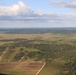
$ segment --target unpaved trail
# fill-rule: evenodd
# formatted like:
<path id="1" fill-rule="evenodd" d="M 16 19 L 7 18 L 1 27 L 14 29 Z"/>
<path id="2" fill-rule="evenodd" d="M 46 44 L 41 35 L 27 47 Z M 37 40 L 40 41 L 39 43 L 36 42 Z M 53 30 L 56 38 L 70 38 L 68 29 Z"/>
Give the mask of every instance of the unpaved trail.
<path id="1" fill-rule="evenodd" d="M 19 61 L 20 62 L 24 59 L 24 55 Z"/>
<path id="2" fill-rule="evenodd" d="M 24 59 L 24 55 L 19 61 L 19 65 L 18 65 L 14 68 L 16 69 L 22 65 L 24 63 L 26 63 L 26 61 L 24 62 L 20 62 Z"/>
<path id="3" fill-rule="evenodd" d="M 44 63 L 41 68 L 42 69 L 38 70 L 39 71 L 35 74 L 38 75 L 44 67 L 46 63 Z"/>
<path id="4" fill-rule="evenodd" d="M 0 57 L 0 63 L 1 61 L 3 56 L 5 55 L 6 51 L 4 51 L 2 55 Z"/>
<path id="5" fill-rule="evenodd" d="M 19 65 L 18 65 L 13 69 L 15 70 L 19 68 L 22 64 L 26 63 L 26 61 L 24 62 L 20 62 L 24 59 L 24 55 L 19 61 Z"/>
<path id="6" fill-rule="evenodd" d="M 27 62 L 20 62 L 19 65 L 18 65 L 13 69 L 15 70 L 19 68 L 19 67 L 25 63 Z"/>

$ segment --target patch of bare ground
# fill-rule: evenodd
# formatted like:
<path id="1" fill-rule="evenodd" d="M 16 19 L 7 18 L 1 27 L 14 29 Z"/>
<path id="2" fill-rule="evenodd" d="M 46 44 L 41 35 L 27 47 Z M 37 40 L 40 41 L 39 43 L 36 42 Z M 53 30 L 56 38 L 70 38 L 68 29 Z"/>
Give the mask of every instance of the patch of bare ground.
<path id="1" fill-rule="evenodd" d="M 36 75 L 39 70 L 41 69 L 44 64 L 44 62 L 38 61 L 32 61 L 26 62 L 28 61 L 24 62 L 0 62 L 0 72 L 3 71 L 24 71 L 25 73 L 25 75 Z"/>

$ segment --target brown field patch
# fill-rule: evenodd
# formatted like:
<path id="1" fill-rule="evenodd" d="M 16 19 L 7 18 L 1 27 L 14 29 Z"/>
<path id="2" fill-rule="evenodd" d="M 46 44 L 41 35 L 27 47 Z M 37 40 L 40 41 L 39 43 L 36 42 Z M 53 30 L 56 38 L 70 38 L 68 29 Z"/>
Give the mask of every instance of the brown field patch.
<path id="1" fill-rule="evenodd" d="M 44 34 L 0 34 L 0 36 L 3 38 L 0 38 L 0 40 L 7 39 L 18 39 L 16 38 L 25 39 L 42 39 L 46 40 L 50 39 L 54 39 L 58 37 L 58 38 L 61 37 L 59 38 L 63 37 L 63 36 L 50 33 L 46 33 Z"/>
<path id="2" fill-rule="evenodd" d="M 27 74 L 24 75 L 36 75 L 36 74 L 42 67 L 44 63 L 43 62 L 35 61 L 37 62 L 33 61 L 30 62 L 29 60 L 29 62 L 25 61 L 27 62 L 0 62 L 0 72 L 3 71 L 1 72 L 5 71 L 3 72 L 8 71 L 23 71 Z"/>

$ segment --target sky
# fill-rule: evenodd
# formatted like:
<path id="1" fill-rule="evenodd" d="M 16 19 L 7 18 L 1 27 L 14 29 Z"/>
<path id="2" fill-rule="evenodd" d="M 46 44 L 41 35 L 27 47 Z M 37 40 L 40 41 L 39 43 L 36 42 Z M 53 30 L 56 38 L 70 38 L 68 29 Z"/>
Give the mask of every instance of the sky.
<path id="1" fill-rule="evenodd" d="M 39 27 L 37 28 L 41 27 L 39 28 L 46 27 L 44 28 L 48 27 L 46 28 L 51 27 L 76 27 L 76 0 L 0 0 L 0 28 L 34 28 Z"/>

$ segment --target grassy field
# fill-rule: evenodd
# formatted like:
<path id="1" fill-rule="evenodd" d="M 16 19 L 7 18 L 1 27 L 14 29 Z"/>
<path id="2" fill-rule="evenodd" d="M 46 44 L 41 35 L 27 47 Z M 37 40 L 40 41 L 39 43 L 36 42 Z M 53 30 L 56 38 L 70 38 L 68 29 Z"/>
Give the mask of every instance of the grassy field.
<path id="1" fill-rule="evenodd" d="M 63 64 L 64 66 L 65 61 L 60 58 L 56 59 L 55 59 L 50 62 L 46 63 L 45 67 L 43 69 L 38 75 L 54 75 L 60 71 L 60 69 L 62 69 Z"/>
<path id="2" fill-rule="evenodd" d="M 0 59 L 0 74 L 5 74 L 9 75 L 7 74 L 14 75 L 36 75 L 36 74 L 40 69 L 44 63 L 42 63 L 45 62 L 46 64 L 39 74 L 37 75 L 56 75 L 56 73 L 58 73 L 63 67 L 65 63 L 65 58 L 69 60 L 70 59 L 74 57 L 75 59 L 76 51 L 74 48 L 72 48 L 76 46 L 76 42 L 75 44 L 76 38 L 76 34 L 58 34 L 52 33 L 36 34 L 7 34 L 3 33 L 1 34 L 0 35 L 0 46 L 3 45 L 7 46 L 8 47 L 4 50 L 3 48 L 3 52 L 0 52 L 0 58 L 2 55 L 2 59 Z M 45 61 L 46 59 L 44 58 L 49 58 L 49 59 L 53 58 L 53 60 L 49 62 Z M 36 60 L 34 59 L 37 59 L 32 57 L 36 57 L 35 56 L 39 58 L 38 60 L 43 61 L 43 62 L 36 61 Z M 22 60 L 20 59 L 24 56 L 26 59 L 24 58 L 21 62 L 18 61 Z M 42 53 L 39 57 L 38 54 L 39 53 L 40 55 L 40 51 Z M 31 60 L 26 61 L 25 63 L 25 59 L 26 60 L 29 59 Z M 59 55 L 59 53 L 61 50 L 62 52 Z M 46 44 L 49 47 L 45 47 Z M 15 45 L 17 46 L 19 47 L 15 47 Z M 21 53 L 23 53 L 23 55 L 22 57 L 21 54 L 22 56 L 22 54 Z M 59 52 L 56 51 L 57 49 Z M 50 54 L 49 53 L 48 51 L 50 51 Z M 71 51 L 70 48 L 70 46 L 71 47 Z M 53 51 L 54 48 L 55 51 Z M 16 40 L 19 39 L 18 41 Z M 56 48 L 53 47 L 55 46 Z M 50 46 L 50 50 L 49 48 Z M 54 56 L 53 54 L 54 52 Z M 52 55 L 50 56 L 48 55 Z M 62 57 L 63 55 L 63 59 Z M 35 60 L 34 62 L 33 60 L 34 60 Z M 21 39 L 23 40 L 20 40 Z M 7 49 L 8 48 L 10 49 Z M 63 50 L 65 51 L 62 51 Z M 46 54 L 47 53 L 49 54 Z M 43 56 L 44 55 L 46 56 Z"/>
<path id="3" fill-rule="evenodd" d="M 67 41 L 67 40 L 75 40 L 76 39 L 76 34 L 53 34 L 53 33 L 44 33 L 44 34 L 5 34 L 5 33 L 2 33 L 2 34 L 0 33 L 0 40 L 8 40 L 8 41 L 0 41 L 0 45 L 5 43 L 12 43 L 13 41 L 12 40 L 14 40 L 14 39 L 28 39 L 28 40 L 47 40 L 47 41 L 53 41 L 53 40 L 64 40 L 64 41 Z M 9 40 L 10 40 L 10 41 Z"/>
<path id="4" fill-rule="evenodd" d="M 76 38 L 75 38 L 76 34 L 68 34 L 70 35 L 66 34 L 56 34 L 50 33 L 38 34 L 8 34 L 2 33 L 1 35 L 0 33 L 0 38 L 1 40 L 6 39 L 15 39 L 19 38 L 26 39 L 41 39 L 48 40 L 55 39 L 59 39 L 63 38 L 61 39 L 68 38 L 69 35 L 71 37 L 69 39 L 76 39 Z"/>

